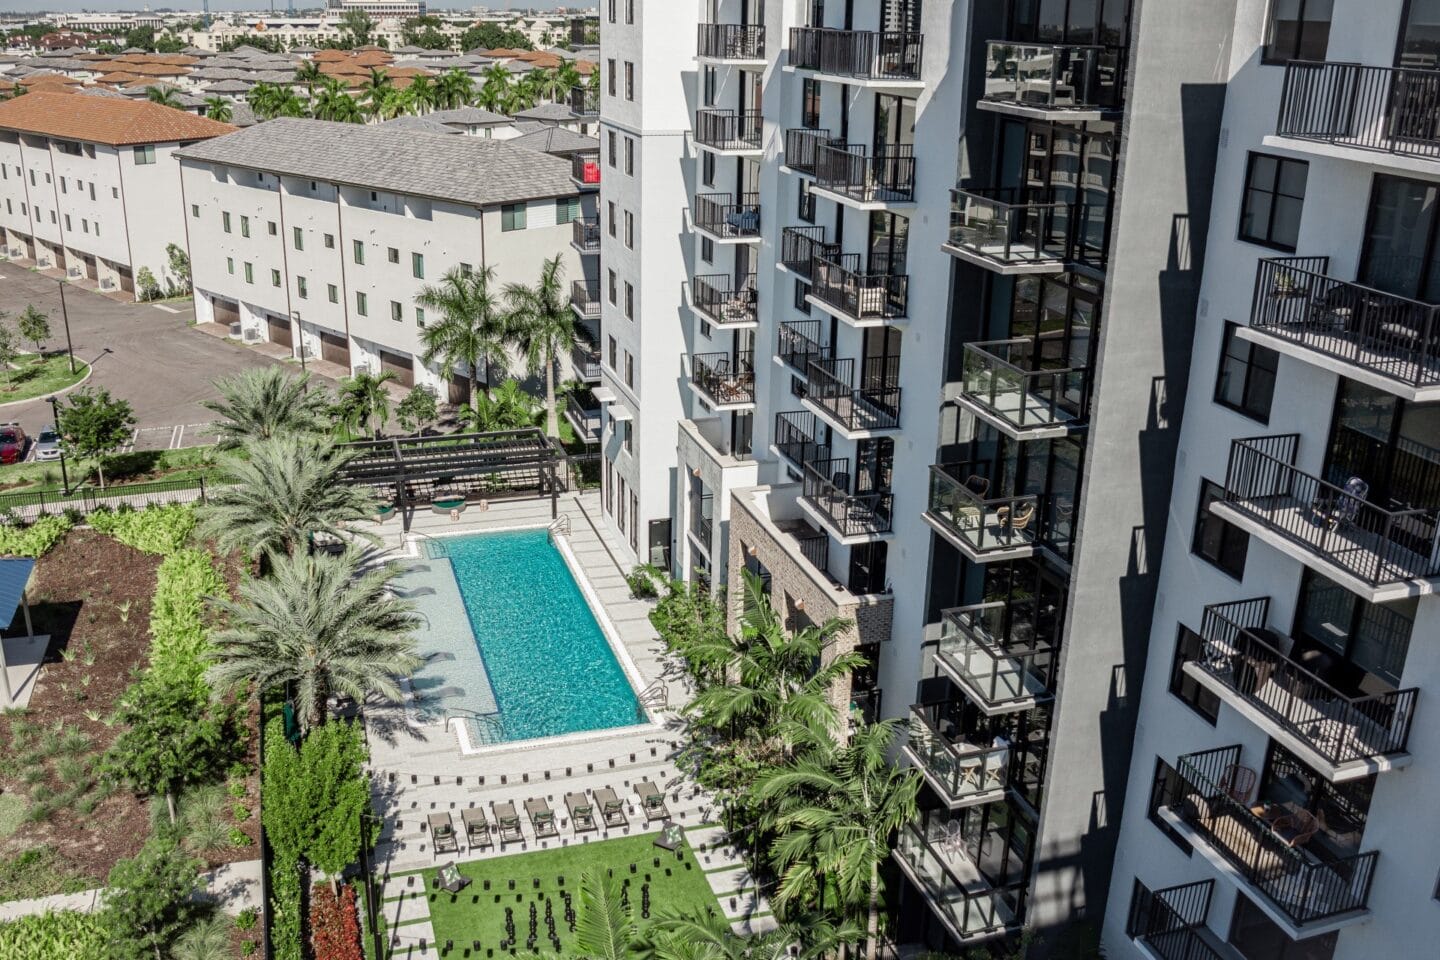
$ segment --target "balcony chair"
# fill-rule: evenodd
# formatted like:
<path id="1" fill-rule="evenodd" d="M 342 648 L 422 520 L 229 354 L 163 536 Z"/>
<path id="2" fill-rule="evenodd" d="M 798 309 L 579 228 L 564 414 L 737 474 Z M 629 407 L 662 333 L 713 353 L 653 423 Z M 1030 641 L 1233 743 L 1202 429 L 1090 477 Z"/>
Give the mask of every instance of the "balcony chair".
<path id="1" fill-rule="evenodd" d="M 1343 484 L 1343 492 L 1335 495 L 1332 501 L 1328 494 L 1323 493 L 1316 497 L 1311 506 L 1312 514 L 1333 531 L 1355 521 L 1363 504 L 1367 502 L 1369 489 L 1368 483 L 1358 476 L 1352 476 Z"/>
<path id="2" fill-rule="evenodd" d="M 1002 529 L 1008 529 L 1011 540 L 1018 533 L 1024 533 L 1029 527 L 1034 518 L 1036 510 L 1036 505 L 1032 502 L 1013 509 L 1008 506 L 1002 506 L 997 511 L 998 523 Z"/>
<path id="3" fill-rule="evenodd" d="M 1320 830 L 1320 822 L 1315 815 L 1302 808 L 1276 818 L 1271 825 L 1272 830 L 1288 847 L 1295 848 L 1303 846 Z"/>
<path id="4" fill-rule="evenodd" d="M 741 208 L 737 206 L 725 214 L 725 221 L 731 236 L 744 236 L 758 232 L 760 213 L 757 207 L 749 207 Z"/>
<path id="5" fill-rule="evenodd" d="M 964 482 L 964 486 L 978 498 L 982 500 L 987 496 L 990 486 L 990 481 L 985 477 L 978 474 L 971 474 Z"/>
<path id="6" fill-rule="evenodd" d="M 951 820 L 946 822 L 942 830 L 939 845 L 943 851 L 954 857 L 962 859 L 968 859 L 964 842 L 963 825 L 957 820 Z"/>
<path id="7" fill-rule="evenodd" d="M 998 790 L 1004 788 L 1008 775 L 1009 753 L 1009 741 L 1005 737 L 997 735 L 992 743 L 992 747 L 995 751 L 986 757 L 984 768 L 986 790 Z"/>
<path id="8" fill-rule="evenodd" d="M 1235 801 L 1243 805 L 1249 804 L 1258 776 L 1255 770 L 1239 764 L 1231 764 L 1222 772 L 1218 785 L 1219 789 Z"/>

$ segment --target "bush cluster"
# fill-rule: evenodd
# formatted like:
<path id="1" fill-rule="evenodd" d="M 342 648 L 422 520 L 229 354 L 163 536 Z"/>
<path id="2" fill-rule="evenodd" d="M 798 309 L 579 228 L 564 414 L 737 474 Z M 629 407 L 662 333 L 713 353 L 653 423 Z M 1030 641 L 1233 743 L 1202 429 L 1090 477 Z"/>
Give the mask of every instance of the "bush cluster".
<path id="1" fill-rule="evenodd" d="M 0 923 L 0 956 L 10 960 L 54 960 L 59 957 L 68 960 L 106 960 L 106 938 L 102 924 L 97 917 L 70 911 L 23 917 L 12 922 Z"/>
<path id="2" fill-rule="evenodd" d="M 190 505 L 177 504 L 165 506 L 151 506 L 139 511 L 124 506 L 115 510 L 103 508 L 88 514 L 87 521 L 92 528 L 138 550 L 152 554 L 169 555 L 181 549 L 188 540 L 196 524 L 195 511 Z"/>
<path id="3" fill-rule="evenodd" d="M 159 567 L 151 614 L 150 672 L 163 681 L 203 683 L 208 636 L 204 616 L 204 597 L 225 595 L 225 583 L 208 552 L 196 549 L 182 549 L 167 556 Z"/>
<path id="4" fill-rule="evenodd" d="M 46 554 L 63 538 L 73 525 L 70 519 L 64 516 L 40 516 L 34 523 L 25 526 L 15 525 L 0 526 L 0 556 L 38 558 Z"/>

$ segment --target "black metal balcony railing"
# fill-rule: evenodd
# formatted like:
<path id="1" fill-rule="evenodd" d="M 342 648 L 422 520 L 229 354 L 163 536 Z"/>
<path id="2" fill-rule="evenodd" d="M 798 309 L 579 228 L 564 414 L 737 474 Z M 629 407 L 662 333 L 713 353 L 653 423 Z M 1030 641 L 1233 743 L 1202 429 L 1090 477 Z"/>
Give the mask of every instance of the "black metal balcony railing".
<path id="1" fill-rule="evenodd" d="M 706 275 L 693 278 L 691 293 L 692 306 L 713 323 L 720 326 L 753 323 L 757 320 L 758 293 L 756 287 L 756 275 L 752 273 L 738 280 L 730 275 Z"/>
<path id="2" fill-rule="evenodd" d="M 600 284 L 598 280 L 594 281 L 574 280 L 571 287 L 571 305 L 584 317 L 588 319 L 599 317 L 601 310 Z"/>
<path id="3" fill-rule="evenodd" d="M 762 143 L 763 117 L 759 112 L 739 112 L 732 110 L 704 108 L 696 112 L 694 136 L 697 143 L 719 150 L 748 150 L 759 149 Z"/>
<path id="4" fill-rule="evenodd" d="M 792 128 L 785 131 L 784 144 L 784 159 L 785 165 L 796 171 L 814 175 L 817 161 L 817 153 L 820 147 L 837 142 L 828 129 Z"/>
<path id="5" fill-rule="evenodd" d="M 840 536 L 845 537 L 887 533 L 892 529 L 893 494 L 883 489 L 860 490 L 869 474 L 854 475 L 851 462 L 844 459 L 833 459 L 804 463 L 802 497 L 822 514 Z"/>
<path id="6" fill-rule="evenodd" d="M 1292 257 L 1259 260 L 1250 325 L 1256 329 L 1412 387 L 1440 385 L 1440 307 L 1328 276 L 1329 257 Z"/>
<path id="7" fill-rule="evenodd" d="M 1023 338 L 1010 340 L 965 343 L 962 378 L 962 395 L 1018 431 L 1037 430 L 1069 425 L 1083 418 L 1088 406 L 1089 375 L 1085 368 L 1068 367 L 1035 370 L 1030 368 L 1038 348 L 1034 340 Z"/>
<path id="8" fill-rule="evenodd" d="M 1362 478 L 1351 478 L 1343 488 L 1301 471 L 1294 466 L 1299 440 L 1297 433 L 1233 440 L 1226 475 L 1224 502 L 1320 559 L 1374 587 L 1440 576 L 1440 555 L 1435 551 L 1437 520 L 1434 508 L 1385 510 L 1365 499 L 1366 486 Z"/>
<path id="9" fill-rule="evenodd" d="M 808 375 L 809 365 L 812 360 L 823 359 L 829 356 L 829 349 L 820 343 L 822 335 L 820 321 L 786 322 L 779 324 L 777 353 L 781 360 L 791 367 Z"/>
<path id="10" fill-rule="evenodd" d="M 691 496 L 691 532 L 709 554 L 710 547 L 713 530 L 713 507 L 714 495 L 708 493 L 697 496 Z"/>
<path id="11" fill-rule="evenodd" d="M 1010 745 L 994 746 L 987 735 L 983 743 L 970 743 L 959 737 L 948 737 L 941 733 L 931 716 L 933 709 L 924 705 L 912 705 L 908 726 L 908 750 L 933 781 L 941 785 L 946 801 L 953 804 L 1006 789 L 1009 780 Z"/>
<path id="12" fill-rule="evenodd" d="M 908 306 L 908 276 L 880 272 L 864 273 L 860 271 L 860 258 L 859 254 L 817 253 L 814 257 L 811 270 L 811 295 L 858 322 L 870 320 L 892 320 L 905 318 Z"/>
<path id="13" fill-rule="evenodd" d="M 1294 643 L 1267 628 L 1269 599 L 1263 597 L 1206 607 L 1200 635 L 1187 634 L 1188 642 L 1182 644 L 1181 655 L 1217 679 L 1288 732 L 1334 765 L 1366 760 L 1406 751 L 1419 690 L 1411 688 L 1362 697 L 1349 697 L 1277 649 L 1274 643 Z"/>
<path id="14" fill-rule="evenodd" d="M 1029 638 L 1022 639 L 1018 631 L 1006 631 L 1004 625 L 1008 605 L 1003 602 L 987 602 L 942 611 L 941 632 L 936 654 L 942 663 L 964 680 L 964 685 L 992 708 L 1014 705 L 1025 705 L 1047 697 L 1054 650 L 1050 644 L 1036 644 Z"/>
<path id="15" fill-rule="evenodd" d="M 789 31 L 789 64 L 799 69 L 859 79 L 910 81 L 920 79 L 923 49 L 923 35 L 918 32 L 891 31 L 883 32 L 859 31 L 797 26 Z"/>
<path id="16" fill-rule="evenodd" d="M 588 443 L 598 442 L 600 436 L 601 428 L 601 410 L 597 407 L 588 409 L 581 407 L 572 399 L 566 406 L 565 414 L 567 419 L 581 439 Z"/>
<path id="17" fill-rule="evenodd" d="M 578 218 L 571 221 L 572 225 L 572 244 L 578 249 L 586 253 L 599 252 L 601 241 L 601 232 L 598 217 Z"/>
<path id="18" fill-rule="evenodd" d="M 1057 45 L 988 41 L 983 100 L 1049 110 L 1105 110 L 1119 108 L 1123 93 L 1123 54 L 1120 48 L 1091 45 Z"/>
<path id="19" fill-rule="evenodd" d="M 916 163 L 913 145 L 903 144 L 884 146 L 871 153 L 864 145 L 832 143 L 817 146 L 815 172 L 816 186 L 862 203 L 883 202 L 911 202 L 914 198 Z"/>
<path id="20" fill-rule="evenodd" d="M 572 113 L 581 117 L 594 117 L 599 115 L 599 90 L 591 90 L 585 87 L 575 87 L 570 91 L 568 100 Z"/>
<path id="21" fill-rule="evenodd" d="M 577 153 L 572 156 L 572 178 L 579 186 L 599 188 L 601 176 L 600 154 L 596 151 L 587 153 Z"/>
<path id="22" fill-rule="evenodd" d="M 813 259 L 818 256 L 832 257 L 839 254 L 839 245 L 824 241 L 825 228 L 820 226 L 787 227 L 782 230 L 780 262 L 788 269 L 809 279 L 813 276 Z"/>
<path id="23" fill-rule="evenodd" d="M 760 209 L 758 193 L 743 194 L 738 200 L 730 194 L 698 194 L 695 199 L 694 220 L 696 227 L 716 236 L 724 238 L 758 238 L 760 229 Z"/>
<path id="24" fill-rule="evenodd" d="M 755 383 L 752 352 L 744 351 L 733 357 L 728 352 L 692 355 L 692 383 L 709 397 L 717 405 L 728 405 L 753 403 L 755 399 Z"/>
<path id="25" fill-rule="evenodd" d="M 717 24 L 703 23 L 698 26 L 697 56 L 706 58 L 724 60 L 760 60 L 765 58 L 765 29 L 764 25 L 744 24 Z"/>
<path id="26" fill-rule="evenodd" d="M 824 357 L 811 360 L 806 369 L 806 396 L 848 431 L 898 428 L 901 392 L 898 374 L 898 357 L 870 359 L 864 363 L 860 387 L 853 386 L 856 363 L 853 359 Z"/>
<path id="27" fill-rule="evenodd" d="M 1431 159 L 1440 157 L 1440 71 L 1370 66 L 1352 63 L 1293 61 L 1286 65 L 1276 130 L 1280 136 Z"/>
<path id="28" fill-rule="evenodd" d="M 1027 881 L 1023 878 L 998 886 L 962 879 L 952 861 L 943 851 L 947 845 L 947 838 L 940 836 L 928 837 L 919 825 L 912 823 L 901 828 L 893 853 L 918 879 L 927 900 L 961 939 L 967 940 L 1018 926 L 1023 911 Z M 967 854 L 954 854 L 964 860 Z"/>
<path id="29" fill-rule="evenodd" d="M 1073 250 L 1075 204 L 1054 200 L 1048 193 L 1016 188 L 953 189 L 949 241 L 952 246 L 1005 265 L 1021 265 L 1071 259 Z"/>
<path id="30" fill-rule="evenodd" d="M 1224 960 L 1223 956 L 1201 933 L 1205 927 L 1214 881 L 1207 880 L 1151 891 L 1137 879 L 1126 929 L 1127 936 L 1143 943 L 1162 960 Z"/>
<path id="31" fill-rule="evenodd" d="M 1250 884 L 1297 924 L 1318 922 L 1367 907 L 1378 851 L 1372 851 L 1325 860 L 1306 849 L 1292 846 L 1263 819 L 1223 787 L 1226 769 L 1239 765 L 1242 747 L 1234 745 L 1179 757 L 1175 767 L 1164 764 L 1151 792 L 1150 813 L 1152 817 L 1165 810 L 1185 823 Z"/>
<path id="32" fill-rule="evenodd" d="M 578 378 L 588 382 L 601 379 L 601 362 L 599 349 L 582 341 L 576 343 L 572 351 L 572 366 Z"/>
<path id="33" fill-rule="evenodd" d="M 932 465 L 927 515 L 971 548 L 976 555 L 1011 551 L 1031 547 L 1036 539 L 1039 522 L 1039 497 L 1034 494 L 990 496 L 989 481 L 982 473 L 973 473 L 970 463 Z"/>
<path id="34" fill-rule="evenodd" d="M 829 535 L 822 531 L 814 530 L 804 531 L 796 530 L 790 533 L 795 540 L 804 558 L 824 577 L 829 578 L 828 567 L 828 551 L 830 539 Z"/>
<path id="35" fill-rule="evenodd" d="M 774 443 L 780 454 L 801 470 L 807 463 L 831 460 L 831 449 L 829 444 L 819 442 L 817 438 L 821 435 L 820 424 L 814 414 L 809 411 L 785 411 L 776 414 Z"/>

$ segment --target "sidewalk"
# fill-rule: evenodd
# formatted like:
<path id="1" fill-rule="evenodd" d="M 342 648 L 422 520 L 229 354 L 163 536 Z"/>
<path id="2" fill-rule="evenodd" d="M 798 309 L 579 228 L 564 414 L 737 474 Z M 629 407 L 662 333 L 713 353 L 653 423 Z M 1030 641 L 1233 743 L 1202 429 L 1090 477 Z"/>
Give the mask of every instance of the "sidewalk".
<path id="1" fill-rule="evenodd" d="M 261 911 L 261 860 L 253 860 L 224 865 L 201 875 L 205 878 L 204 898 L 216 901 L 226 913 L 233 916 L 248 908 Z M 89 913 L 101 908 L 102 887 L 84 892 L 0 903 L 0 922 L 13 920 L 26 916 L 58 911 L 70 911 Z"/>

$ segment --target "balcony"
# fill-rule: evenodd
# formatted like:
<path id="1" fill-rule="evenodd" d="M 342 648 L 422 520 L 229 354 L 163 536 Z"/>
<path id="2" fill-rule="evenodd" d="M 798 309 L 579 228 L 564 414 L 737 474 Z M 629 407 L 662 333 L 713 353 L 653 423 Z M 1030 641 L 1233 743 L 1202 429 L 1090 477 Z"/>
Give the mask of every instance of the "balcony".
<path id="1" fill-rule="evenodd" d="M 825 252 L 814 254 L 811 269 L 811 289 L 809 301 L 854 326 L 874 326 L 892 323 L 906 318 L 908 306 L 908 276 L 874 272 L 868 273 L 860 272 L 860 255 Z"/>
<path id="2" fill-rule="evenodd" d="M 827 357 L 814 359 L 808 363 L 805 405 L 825 419 L 849 439 L 858 439 L 877 431 L 898 429 L 901 390 L 898 375 L 898 358 L 877 358 L 865 361 L 862 371 L 862 384 L 858 387 L 853 386 L 856 362 L 849 358 L 840 359 Z"/>
<path id="3" fill-rule="evenodd" d="M 785 131 L 784 140 L 784 165 L 790 169 L 813 177 L 816 171 L 817 155 L 819 148 L 837 142 L 829 130 L 805 128 L 793 128 Z"/>
<path id="4" fill-rule="evenodd" d="M 982 108 L 1030 118 L 1080 121 L 1104 119 L 1118 115 L 1122 108 L 1123 84 L 1123 55 L 1121 49 L 1096 45 L 1027 44 L 1004 41 L 987 41 L 984 92 L 978 105 Z"/>
<path id="5" fill-rule="evenodd" d="M 601 433 L 601 412 L 598 406 L 591 408 L 583 408 L 572 399 L 567 402 L 565 409 L 565 416 L 578 438 L 587 444 L 599 442 Z"/>
<path id="6" fill-rule="evenodd" d="M 581 118 L 594 118 L 599 116 L 599 90 L 591 90 L 582 86 L 573 88 L 570 92 L 568 99 L 571 112 Z"/>
<path id="7" fill-rule="evenodd" d="M 882 210 L 894 205 L 908 206 L 914 203 L 916 163 L 913 145 L 903 144 L 880 147 L 873 152 L 861 145 L 833 142 L 817 146 L 814 190 L 832 200 L 865 210 Z"/>
<path id="8" fill-rule="evenodd" d="M 988 739 L 983 743 L 972 743 L 956 732 L 951 722 L 941 716 L 937 705 L 912 705 L 908 726 L 908 739 L 904 749 L 908 758 L 952 810 L 1003 799 L 1009 780 L 1009 745 L 992 746 Z"/>
<path id="9" fill-rule="evenodd" d="M 953 189 L 949 238 L 943 248 L 950 254 L 1003 275 L 1053 273 L 1063 272 L 1072 256 L 1073 220 L 1075 205 L 1050 199 L 1047 195 L 1035 196 L 1035 191 L 1013 188 Z"/>
<path id="10" fill-rule="evenodd" d="M 797 470 L 803 470 L 807 463 L 831 460 L 831 449 L 829 445 L 818 441 L 821 424 L 810 411 L 788 411 L 778 413 L 776 417 L 773 446 L 776 453 L 791 464 Z"/>
<path id="11" fill-rule="evenodd" d="M 830 350 L 819 342 L 822 335 L 820 321 L 813 321 L 784 322 L 779 325 L 778 334 L 777 355 L 782 362 L 801 374 L 808 377 L 810 361 L 828 358 Z"/>
<path id="12" fill-rule="evenodd" d="M 713 152 L 728 155 L 754 155 L 760 153 L 762 147 L 763 117 L 759 112 L 740 112 L 729 110 L 704 108 L 697 111 L 695 116 L 694 137 L 696 144 Z"/>
<path id="13" fill-rule="evenodd" d="M 758 192 L 745 194 L 738 199 L 728 194 L 697 194 L 694 206 L 694 226 L 715 241 L 721 243 L 758 242 L 760 234 L 760 209 Z"/>
<path id="14" fill-rule="evenodd" d="M 711 323 L 719 327 L 732 328 L 752 327 L 758 323 L 757 311 L 758 297 L 756 286 L 756 275 L 752 273 L 740 279 L 738 287 L 735 279 L 729 275 L 706 275 L 693 278 L 691 288 L 691 305 L 694 310 Z"/>
<path id="15" fill-rule="evenodd" d="M 600 153 L 596 152 L 579 153 L 572 155 L 572 180 L 579 189 L 587 191 L 599 190 L 601 175 Z"/>
<path id="16" fill-rule="evenodd" d="M 1292 257 L 1260 260 L 1258 267 L 1249 328 L 1242 331 L 1247 339 L 1413 401 L 1440 400 L 1440 307 L 1412 300 L 1328 276 L 1329 257 Z"/>
<path id="17" fill-rule="evenodd" d="M 843 30 L 812 27 L 797 27 L 790 30 L 789 45 L 789 67 L 798 70 L 812 71 L 825 77 L 864 86 L 892 86 L 915 87 L 920 85 L 923 45 L 923 35 L 918 32 L 891 31 L 883 32 Z"/>
<path id="18" fill-rule="evenodd" d="M 813 259 L 818 256 L 838 256 L 840 246 L 825 241 L 825 228 L 820 226 L 809 227 L 787 227 L 782 230 L 780 263 L 788 270 L 810 280 L 813 275 Z"/>
<path id="19" fill-rule="evenodd" d="M 1027 623 L 1016 623 L 1007 630 L 1007 603 L 987 602 L 943 611 L 936 657 L 936 664 L 959 685 L 982 712 L 989 716 L 1026 710 L 1049 698 L 1047 675 L 1053 666 L 1054 649 L 1048 644 L 1036 644 L 1033 640 L 1033 628 Z"/>
<path id="20" fill-rule="evenodd" d="M 1185 671 L 1331 781 L 1340 783 L 1408 764 L 1407 745 L 1419 691 L 1413 688 L 1361 697 L 1348 696 L 1286 653 L 1295 647 L 1293 638 L 1268 628 L 1269 597 L 1207 606 L 1198 642 L 1193 634 L 1181 650 Z"/>
<path id="21" fill-rule="evenodd" d="M 1033 339 L 1019 339 L 965 343 L 960 403 L 984 420 L 1014 439 L 1029 440 L 1061 437 L 1081 425 L 1088 408 L 1089 377 L 1086 368 L 1030 369 L 1041 349 Z"/>
<path id="22" fill-rule="evenodd" d="M 923 516 L 928 524 L 973 561 L 982 563 L 1030 557 L 1034 551 L 1039 519 L 1038 496 L 1034 494 L 991 497 L 989 476 L 983 464 L 965 462 L 931 466 L 928 509 Z"/>
<path id="23" fill-rule="evenodd" d="M 692 355 L 691 386 L 716 410 L 732 410 L 753 408 L 755 401 L 755 382 L 751 352 L 745 351 L 733 357 L 728 352 Z"/>
<path id="24" fill-rule="evenodd" d="M 572 237 L 571 244 L 580 254 L 596 254 L 600 252 L 601 238 L 601 231 L 598 216 L 588 218 L 578 218 L 571 221 L 572 229 Z"/>
<path id="25" fill-rule="evenodd" d="M 1137 880 L 1126 932 L 1148 956 L 1157 960 L 1234 960 L 1236 952 L 1220 942 L 1206 926 L 1214 881 L 1208 880 L 1151 891 Z"/>
<path id="26" fill-rule="evenodd" d="M 1384 509 L 1366 500 L 1368 487 L 1362 478 L 1350 478 L 1343 488 L 1295 468 L 1299 438 L 1297 434 L 1239 439 L 1232 442 L 1223 498 L 1212 505 L 1212 512 L 1374 603 L 1432 592 L 1440 575 L 1440 555 L 1435 550 L 1437 523 L 1435 509 Z"/>
<path id="27" fill-rule="evenodd" d="M 933 911 L 959 943 L 970 943 L 1020 927 L 1026 884 L 1023 878 L 1000 887 L 991 883 L 971 861 L 958 834 L 941 834 L 938 828 L 927 828 L 924 833 L 919 825 L 912 823 L 901 829 L 892 855 L 905 874 L 925 896 Z"/>
<path id="28" fill-rule="evenodd" d="M 1376 153 L 1425 160 L 1440 159 L 1440 71 L 1369 66 L 1352 63 L 1297 62 L 1286 65 L 1276 132 L 1279 138 L 1329 145 L 1342 154 L 1367 162 L 1383 161 Z M 1424 164 L 1396 164 L 1412 171 L 1424 171 Z"/>
<path id="29" fill-rule="evenodd" d="M 766 58 L 765 29 L 764 25 L 702 23 L 698 26 L 697 49 L 696 56 L 701 59 L 723 62 L 740 63 L 757 62 L 763 64 Z"/>
<path id="30" fill-rule="evenodd" d="M 802 506 L 808 507 L 811 514 L 830 528 L 843 543 L 864 542 L 887 534 L 892 530 L 893 494 L 885 489 L 858 489 L 870 479 L 867 473 L 852 477 L 852 464 L 843 458 L 805 462 L 803 469 Z"/>
<path id="31" fill-rule="evenodd" d="M 571 291 L 571 305 L 575 312 L 583 319 L 590 320 L 599 318 L 601 314 L 601 305 L 600 282 L 596 280 L 592 281 L 577 280 L 572 282 Z"/>
<path id="32" fill-rule="evenodd" d="M 572 369 L 577 379 L 587 383 L 598 383 L 601 378 L 601 361 L 599 348 L 583 341 L 577 341 L 572 350 Z"/>
<path id="33" fill-rule="evenodd" d="M 1334 926 L 1341 921 L 1365 916 L 1378 852 L 1372 851 L 1331 858 L 1319 856 L 1303 843 L 1294 846 L 1256 811 L 1231 795 L 1226 772 L 1240 763 L 1241 746 L 1235 745 L 1179 757 L 1175 768 L 1163 763 L 1152 790 L 1149 814 L 1175 831 L 1243 889 L 1296 939 Z"/>

